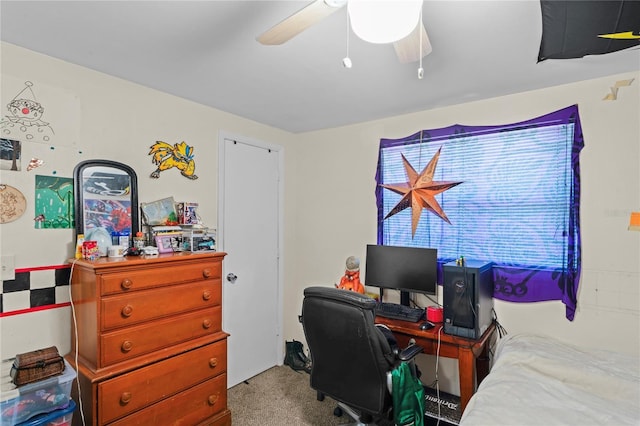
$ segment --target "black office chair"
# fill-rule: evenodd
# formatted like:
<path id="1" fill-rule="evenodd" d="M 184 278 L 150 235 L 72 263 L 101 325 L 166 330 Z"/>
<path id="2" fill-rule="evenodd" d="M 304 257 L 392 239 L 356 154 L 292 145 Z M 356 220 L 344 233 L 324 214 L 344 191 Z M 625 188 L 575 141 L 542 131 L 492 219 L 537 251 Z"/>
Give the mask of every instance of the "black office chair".
<path id="1" fill-rule="evenodd" d="M 310 377 L 310 386 L 320 394 L 325 394 L 336 400 L 341 408 L 361 424 L 383 419 L 387 421 L 392 420 L 391 371 L 402 361 L 411 363 L 416 355 L 422 351 L 421 347 L 414 345 L 400 351 L 393 347 L 392 336 L 386 335 L 374 322 L 376 301 L 369 297 L 350 291 L 329 287 L 309 287 L 304 290 L 304 296 L 301 319 L 312 362 Z"/>

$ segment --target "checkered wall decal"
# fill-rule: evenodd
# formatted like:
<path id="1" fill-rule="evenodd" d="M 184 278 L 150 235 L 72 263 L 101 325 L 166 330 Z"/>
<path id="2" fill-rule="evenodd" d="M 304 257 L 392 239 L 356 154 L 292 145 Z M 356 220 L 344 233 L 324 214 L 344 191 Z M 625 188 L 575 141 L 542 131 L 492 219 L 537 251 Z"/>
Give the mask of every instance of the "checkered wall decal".
<path id="1" fill-rule="evenodd" d="M 14 315 L 33 311 L 69 305 L 70 300 L 69 296 L 70 264 L 58 265 L 16 269 L 14 280 L 4 280 L 0 289 L 0 316 Z"/>

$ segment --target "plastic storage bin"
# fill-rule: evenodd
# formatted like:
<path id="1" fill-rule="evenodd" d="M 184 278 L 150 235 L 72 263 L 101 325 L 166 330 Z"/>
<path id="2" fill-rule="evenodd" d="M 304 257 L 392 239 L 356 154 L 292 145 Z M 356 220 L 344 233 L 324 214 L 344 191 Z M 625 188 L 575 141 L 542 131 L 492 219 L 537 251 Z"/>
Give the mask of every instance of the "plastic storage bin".
<path id="1" fill-rule="evenodd" d="M 67 408 L 55 410 L 49 413 L 39 415 L 24 422 L 19 424 L 18 426 L 71 426 L 73 413 L 76 407 L 75 401 L 70 400 Z"/>
<path id="2" fill-rule="evenodd" d="M 0 371 L 1 375 L 0 384 L 0 424 L 10 426 L 23 422 L 39 414 L 48 413 L 54 410 L 66 408 L 70 405 L 70 394 L 73 381 L 76 377 L 76 373 L 66 360 L 63 374 L 18 387 L 13 384 L 9 375 L 13 359 L 1 362 Z"/>

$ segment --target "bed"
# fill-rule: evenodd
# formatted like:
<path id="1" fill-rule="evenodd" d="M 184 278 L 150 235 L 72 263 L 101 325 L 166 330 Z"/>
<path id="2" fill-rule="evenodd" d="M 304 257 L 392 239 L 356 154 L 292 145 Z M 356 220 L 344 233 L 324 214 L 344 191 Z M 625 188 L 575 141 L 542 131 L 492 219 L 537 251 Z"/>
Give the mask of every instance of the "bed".
<path id="1" fill-rule="evenodd" d="M 581 349 L 546 336 L 527 334 L 507 335 L 498 342 L 492 369 L 469 402 L 461 418 L 460 426 L 514 425 L 640 425 L 640 359 L 613 352 Z"/>

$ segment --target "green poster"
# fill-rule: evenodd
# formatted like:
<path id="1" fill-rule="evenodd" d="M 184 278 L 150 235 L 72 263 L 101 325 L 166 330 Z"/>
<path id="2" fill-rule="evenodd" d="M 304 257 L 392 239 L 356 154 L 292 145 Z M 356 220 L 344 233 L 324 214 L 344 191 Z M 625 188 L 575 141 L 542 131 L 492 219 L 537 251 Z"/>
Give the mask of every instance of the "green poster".
<path id="1" fill-rule="evenodd" d="M 35 180 L 35 229 L 59 228 L 74 228 L 73 179 L 51 176 L 42 176 L 36 175 Z"/>

